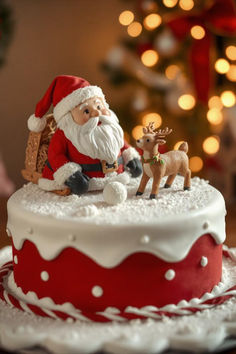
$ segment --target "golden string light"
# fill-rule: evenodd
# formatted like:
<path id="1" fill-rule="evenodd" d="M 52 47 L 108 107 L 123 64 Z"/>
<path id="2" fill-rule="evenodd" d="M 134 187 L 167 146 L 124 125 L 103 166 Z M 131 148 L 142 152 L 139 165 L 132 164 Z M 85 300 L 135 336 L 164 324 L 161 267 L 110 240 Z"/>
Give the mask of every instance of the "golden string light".
<path id="1" fill-rule="evenodd" d="M 236 60 L 236 46 L 232 45 L 231 45 L 227 47 L 225 53 L 226 51 L 226 56 L 231 60 Z"/>
<path id="2" fill-rule="evenodd" d="M 146 50 L 146 51 L 142 53 L 141 58 L 142 63 L 146 66 L 148 67 L 152 67 L 153 66 L 157 63 L 159 58 L 158 53 L 154 50 Z"/>
<path id="3" fill-rule="evenodd" d="M 156 128 L 160 127 L 162 123 L 162 119 L 160 115 L 158 113 L 152 112 L 150 113 L 148 113 L 143 116 L 142 121 L 143 126 L 147 126 L 150 122 L 154 122 L 154 124 L 155 128 Z"/>
<path id="4" fill-rule="evenodd" d="M 190 31 L 193 38 L 199 40 L 203 38 L 204 38 L 205 34 L 205 30 L 202 26 L 196 25 L 197 26 L 193 26 L 191 29 L 191 31 Z"/>
<path id="5" fill-rule="evenodd" d="M 195 98 L 193 98 L 195 97 L 189 94 L 183 94 L 185 95 L 180 96 L 178 100 L 178 105 L 184 110 L 190 110 L 195 106 L 196 102 Z"/>
<path id="6" fill-rule="evenodd" d="M 162 20 L 161 16 L 158 14 L 156 14 L 152 13 L 145 17 L 144 22 L 143 20 L 144 27 L 148 30 L 152 30 L 156 28 L 161 24 Z"/>
<path id="7" fill-rule="evenodd" d="M 224 91 L 221 95 L 220 97 L 222 102 L 225 107 L 231 107 L 235 104 L 236 100 L 234 93 L 231 91 Z"/>
<path id="8" fill-rule="evenodd" d="M 133 12 L 129 11 L 130 10 L 126 10 L 122 12 L 119 17 L 119 21 L 121 25 L 126 26 L 130 25 L 133 21 L 134 20 L 134 16 Z"/>
<path id="9" fill-rule="evenodd" d="M 128 34 L 132 37 L 137 37 L 141 34 L 142 30 L 142 26 L 139 22 L 135 21 L 133 22 L 128 26 L 127 30 Z"/>
<path id="10" fill-rule="evenodd" d="M 209 99 L 208 104 L 209 109 L 215 108 L 219 109 L 219 110 L 223 108 L 223 105 L 220 97 L 218 96 L 213 96 Z"/>
<path id="11" fill-rule="evenodd" d="M 231 66 L 230 64 L 230 68 L 229 70 L 226 74 L 226 76 L 228 79 L 229 80 L 233 82 L 236 82 L 236 65 L 232 64 Z"/>
<path id="12" fill-rule="evenodd" d="M 180 70 L 178 66 L 173 64 L 174 65 L 170 65 L 166 68 L 165 73 L 166 77 L 170 80 L 173 80 L 176 76 L 179 71 Z"/>
<path id="13" fill-rule="evenodd" d="M 192 172 L 199 172 L 203 167 L 203 160 L 198 156 L 194 156 L 189 159 L 189 166 Z"/>
<path id="14" fill-rule="evenodd" d="M 194 7 L 194 1 L 192 0 L 180 0 L 179 3 L 179 5 L 182 10 L 189 11 Z"/>
<path id="15" fill-rule="evenodd" d="M 215 108 L 211 108 L 207 113 L 207 118 L 210 124 L 211 123 L 213 125 L 218 125 L 222 123 L 223 121 L 223 116 L 222 112 L 219 109 Z"/>
<path id="16" fill-rule="evenodd" d="M 229 63 L 226 59 L 221 58 L 219 59 L 215 62 L 215 69 L 218 73 L 223 74 L 227 73 L 230 68 L 230 64 Z"/>
<path id="17" fill-rule="evenodd" d="M 178 0 L 163 0 L 163 4 L 167 7 L 169 8 L 173 8 L 177 4 Z"/>
<path id="18" fill-rule="evenodd" d="M 132 131 L 132 135 L 135 140 L 136 140 L 142 137 L 144 133 L 143 132 L 143 127 L 142 125 L 138 125 L 134 127 Z"/>
<path id="19" fill-rule="evenodd" d="M 219 137 L 217 136 L 211 136 L 207 138 L 203 141 L 203 148 L 204 152 L 210 155 L 217 153 L 219 149 L 220 145 Z"/>

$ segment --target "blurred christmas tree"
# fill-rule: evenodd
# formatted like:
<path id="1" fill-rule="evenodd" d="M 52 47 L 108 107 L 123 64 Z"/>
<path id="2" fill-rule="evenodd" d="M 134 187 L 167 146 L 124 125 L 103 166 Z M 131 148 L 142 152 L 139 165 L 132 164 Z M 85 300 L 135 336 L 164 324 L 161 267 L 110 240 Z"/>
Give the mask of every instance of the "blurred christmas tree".
<path id="1" fill-rule="evenodd" d="M 168 149 L 179 146 L 179 142 L 185 140 L 189 142 L 190 167 L 193 173 L 203 171 L 205 166 L 209 164 L 209 157 L 214 156 L 220 148 L 220 135 L 225 123 L 226 107 L 236 110 L 235 106 L 236 58 L 236 12 L 234 0 L 216 0 L 212 1 L 200 0 L 195 1 L 191 0 L 130 0 L 124 2 L 124 10 L 119 17 L 120 24 L 127 27 L 127 31 L 121 43 L 110 50 L 103 66 L 113 84 L 122 87 L 132 84 L 132 93 L 124 102 L 124 107 L 114 107 L 124 128 L 127 140 L 138 139 L 142 134 L 142 127 L 151 121 L 155 122 L 156 128 L 169 126 L 175 132 L 168 137 Z M 136 8 L 130 12 L 129 8 Z"/>

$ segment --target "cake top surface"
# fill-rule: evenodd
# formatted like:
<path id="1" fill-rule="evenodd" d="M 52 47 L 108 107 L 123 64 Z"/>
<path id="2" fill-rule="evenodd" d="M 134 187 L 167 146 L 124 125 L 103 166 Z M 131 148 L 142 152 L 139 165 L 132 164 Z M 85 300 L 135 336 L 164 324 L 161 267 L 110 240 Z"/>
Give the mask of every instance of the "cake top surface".
<path id="1" fill-rule="evenodd" d="M 41 190 L 37 185 L 30 183 L 26 185 L 15 193 L 11 198 L 12 202 L 26 210 L 39 215 L 47 216 L 58 219 L 67 219 L 77 221 L 81 223 L 92 223 L 97 225 L 136 224 L 141 224 L 158 223 L 165 220 L 167 221 L 171 218 L 180 218 L 190 214 L 195 214 L 206 208 L 217 199 L 223 199 L 220 193 L 214 188 L 208 184 L 208 181 L 196 177 L 192 178 L 191 191 L 183 191 L 183 177 L 177 176 L 171 188 L 167 189 L 163 188 L 165 181 L 164 177 L 161 183 L 161 187 L 157 199 L 149 199 L 151 187 L 150 181 L 143 196 L 137 198 L 135 194 L 139 183 L 139 179 L 131 179 L 131 183 L 127 186 L 128 196 L 126 202 L 116 205 L 109 205 L 104 202 L 102 192 L 90 192 L 81 196 L 74 195 L 66 196 L 59 196 L 55 194 Z"/>

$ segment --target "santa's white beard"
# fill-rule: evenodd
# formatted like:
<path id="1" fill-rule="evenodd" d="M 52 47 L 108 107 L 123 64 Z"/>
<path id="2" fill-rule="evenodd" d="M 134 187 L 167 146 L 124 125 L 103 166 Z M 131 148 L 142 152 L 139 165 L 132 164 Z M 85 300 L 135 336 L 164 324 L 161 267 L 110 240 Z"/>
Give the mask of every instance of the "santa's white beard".
<path id="1" fill-rule="evenodd" d="M 88 122 L 83 125 L 79 125 L 75 123 L 70 112 L 63 116 L 58 123 L 58 127 L 63 130 L 65 135 L 77 149 L 81 153 L 95 159 L 104 160 L 112 164 L 117 158 L 121 149 L 124 144 L 124 137 L 122 129 L 115 114 L 111 111 L 111 116 L 101 116 L 89 119 Z M 101 122 L 100 126 L 97 122 Z"/>

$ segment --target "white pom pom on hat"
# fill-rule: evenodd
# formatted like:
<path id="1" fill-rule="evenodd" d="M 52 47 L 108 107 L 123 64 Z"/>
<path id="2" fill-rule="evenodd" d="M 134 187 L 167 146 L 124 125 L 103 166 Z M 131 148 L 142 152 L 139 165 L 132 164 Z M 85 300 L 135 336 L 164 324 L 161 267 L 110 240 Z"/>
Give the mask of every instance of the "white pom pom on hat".
<path id="1" fill-rule="evenodd" d="M 90 85 L 89 82 L 79 77 L 66 75 L 62 75 L 56 77 L 51 84 L 42 99 L 38 102 L 36 106 L 35 113 L 30 116 L 28 120 L 28 126 L 29 130 L 36 132 L 41 132 L 46 125 L 46 115 L 51 105 L 54 107 L 53 112 L 56 122 L 59 122 L 62 117 L 71 110 L 86 100 L 93 97 L 97 96 L 103 98 L 105 104 L 106 103 L 104 95 L 100 87 Z"/>

